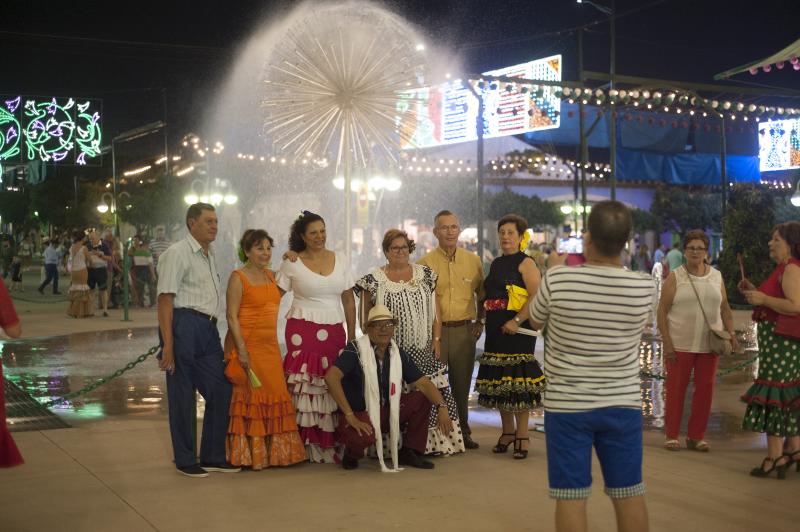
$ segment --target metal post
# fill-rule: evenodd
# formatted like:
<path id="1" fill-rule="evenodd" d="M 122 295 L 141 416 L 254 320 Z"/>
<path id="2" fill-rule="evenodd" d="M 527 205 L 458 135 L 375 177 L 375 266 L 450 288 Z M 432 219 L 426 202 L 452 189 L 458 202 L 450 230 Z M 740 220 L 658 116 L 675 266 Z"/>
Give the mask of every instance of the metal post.
<path id="1" fill-rule="evenodd" d="M 722 193 L 721 197 L 722 203 L 722 225 L 724 225 L 727 209 L 728 186 L 729 188 L 726 166 L 726 125 L 724 115 L 720 114 L 720 159 L 721 181 Z"/>
<path id="2" fill-rule="evenodd" d="M 483 207 L 484 199 L 484 181 L 485 177 L 484 158 L 484 100 L 482 95 L 478 95 L 478 100 L 477 133 L 477 221 L 478 243 L 477 249 L 481 264 L 483 264 L 484 250 L 485 245 L 484 236 L 484 211 Z"/>
<path id="3" fill-rule="evenodd" d="M 115 231 L 116 236 L 120 237 L 120 229 L 117 208 L 117 181 L 117 174 L 115 152 L 115 141 L 113 138 L 111 142 L 112 164 L 112 179 L 113 201 L 112 203 L 114 215 Z"/>
<path id="4" fill-rule="evenodd" d="M 579 112 L 580 155 L 580 176 L 582 216 L 582 229 L 585 230 L 587 222 L 586 215 L 587 208 L 586 187 L 586 167 L 588 156 L 588 149 L 585 128 L 584 108 L 583 101 L 584 96 L 583 94 L 578 98 Z M 579 80 L 581 84 L 584 82 L 583 63 L 583 29 L 578 29 L 578 58 Z"/>
<path id="5" fill-rule="evenodd" d="M 616 200 L 616 187 L 617 183 L 616 168 L 616 129 L 615 106 L 613 102 L 610 103 L 610 127 L 609 131 L 610 139 L 610 196 L 612 200 Z M 615 75 L 615 13 L 615 0 L 611 0 L 610 27 L 610 71 L 609 90 L 614 89 Z"/>
<path id="6" fill-rule="evenodd" d="M 349 151 L 349 145 L 347 141 L 347 137 L 343 135 L 342 140 L 344 148 L 343 150 L 344 160 L 344 193 L 345 227 L 344 250 L 348 266 L 352 268 L 352 216 L 351 165 L 351 155 Z"/>
<path id="7" fill-rule="evenodd" d="M 130 243 L 130 239 L 124 242 L 123 247 L 123 321 L 131 321 L 129 317 L 129 299 L 130 289 L 129 285 L 130 279 L 129 272 L 130 274 L 130 258 L 128 254 Z"/>
<path id="8" fill-rule="evenodd" d="M 163 129 L 164 137 L 164 155 L 166 159 L 165 162 L 165 176 L 169 177 L 170 173 L 170 161 L 168 145 L 167 116 L 167 89 L 163 87 L 162 94 L 164 119 L 164 125 Z"/>

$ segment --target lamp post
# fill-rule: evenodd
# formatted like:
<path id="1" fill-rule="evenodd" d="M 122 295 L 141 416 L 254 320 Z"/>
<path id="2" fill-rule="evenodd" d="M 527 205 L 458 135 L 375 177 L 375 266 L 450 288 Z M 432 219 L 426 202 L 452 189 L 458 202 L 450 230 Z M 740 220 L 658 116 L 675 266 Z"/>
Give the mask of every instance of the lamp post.
<path id="1" fill-rule="evenodd" d="M 112 213 L 116 212 L 115 204 L 114 203 L 114 199 L 111 193 L 104 192 L 101 197 L 101 203 L 96 206 L 97 210 L 102 214 L 106 214 L 110 209 Z"/>
<path id="2" fill-rule="evenodd" d="M 602 13 L 609 16 L 610 32 L 610 51 L 609 92 L 614 89 L 615 79 L 615 50 L 616 46 L 615 29 L 615 0 L 611 0 L 611 5 L 608 7 L 594 2 L 590 0 L 575 0 L 580 4 L 586 4 L 590 5 Z M 614 116 L 615 110 L 614 102 L 610 100 L 610 122 L 609 126 L 610 148 L 610 193 L 612 201 L 616 199 L 616 121 Z M 582 71 L 580 72 L 581 78 L 583 77 Z"/>
<path id="3" fill-rule="evenodd" d="M 800 207 L 800 177 L 797 182 L 796 190 L 795 191 L 790 200 L 792 205 L 796 207 Z"/>

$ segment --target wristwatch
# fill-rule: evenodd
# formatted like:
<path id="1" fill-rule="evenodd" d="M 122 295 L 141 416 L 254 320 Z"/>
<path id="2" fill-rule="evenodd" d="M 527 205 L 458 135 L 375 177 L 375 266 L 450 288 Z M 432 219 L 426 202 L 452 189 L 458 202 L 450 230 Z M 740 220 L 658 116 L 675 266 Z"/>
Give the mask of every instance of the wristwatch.
<path id="1" fill-rule="evenodd" d="M 484 317 L 482 317 L 478 319 L 477 318 L 476 322 L 482 325 L 485 325 L 486 323 L 486 318 Z"/>
<path id="2" fill-rule="evenodd" d="M 517 316 L 515 315 L 513 319 L 517 324 L 521 323 L 521 319 Z"/>

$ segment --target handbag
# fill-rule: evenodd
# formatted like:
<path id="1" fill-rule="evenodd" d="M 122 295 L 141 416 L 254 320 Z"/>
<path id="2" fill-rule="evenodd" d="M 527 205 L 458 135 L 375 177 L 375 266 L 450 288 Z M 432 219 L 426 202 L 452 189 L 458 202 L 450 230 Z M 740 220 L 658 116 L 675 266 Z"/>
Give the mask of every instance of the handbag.
<path id="1" fill-rule="evenodd" d="M 709 351 L 713 354 L 721 356 L 729 356 L 733 351 L 731 341 L 731 334 L 725 330 L 719 329 L 717 330 L 713 329 L 708 319 L 696 288 L 692 280 L 692 276 L 684 266 L 687 275 L 698 302 L 705 321 L 709 329 L 708 338 Z"/>
<path id="2" fill-rule="evenodd" d="M 529 297 L 529 293 L 525 288 L 512 284 L 508 284 L 506 287 L 508 298 L 507 310 L 514 311 L 518 311 L 522 309 L 526 303 Z"/>
<path id="3" fill-rule="evenodd" d="M 774 329 L 774 333 L 783 336 L 797 340 L 800 340 L 800 315 L 789 315 L 779 314 Z"/>

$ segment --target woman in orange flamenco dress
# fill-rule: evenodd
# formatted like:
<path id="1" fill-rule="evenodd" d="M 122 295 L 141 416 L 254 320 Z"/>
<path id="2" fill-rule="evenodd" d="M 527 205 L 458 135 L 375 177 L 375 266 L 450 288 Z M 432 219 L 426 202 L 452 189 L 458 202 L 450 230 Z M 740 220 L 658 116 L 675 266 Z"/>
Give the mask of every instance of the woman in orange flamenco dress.
<path id="1" fill-rule="evenodd" d="M 305 461 L 307 457 L 305 447 L 299 435 L 295 412 L 285 379 L 277 336 L 277 317 L 281 296 L 272 273 L 268 268 L 272 252 L 273 240 L 265 231 L 248 229 L 240 240 L 240 257 L 246 265 L 231 274 L 227 290 L 227 318 L 229 330 L 225 340 L 226 375 L 233 384 L 226 452 L 228 463 L 239 466 L 250 466 L 254 470 L 275 466 L 285 466 Z"/>

